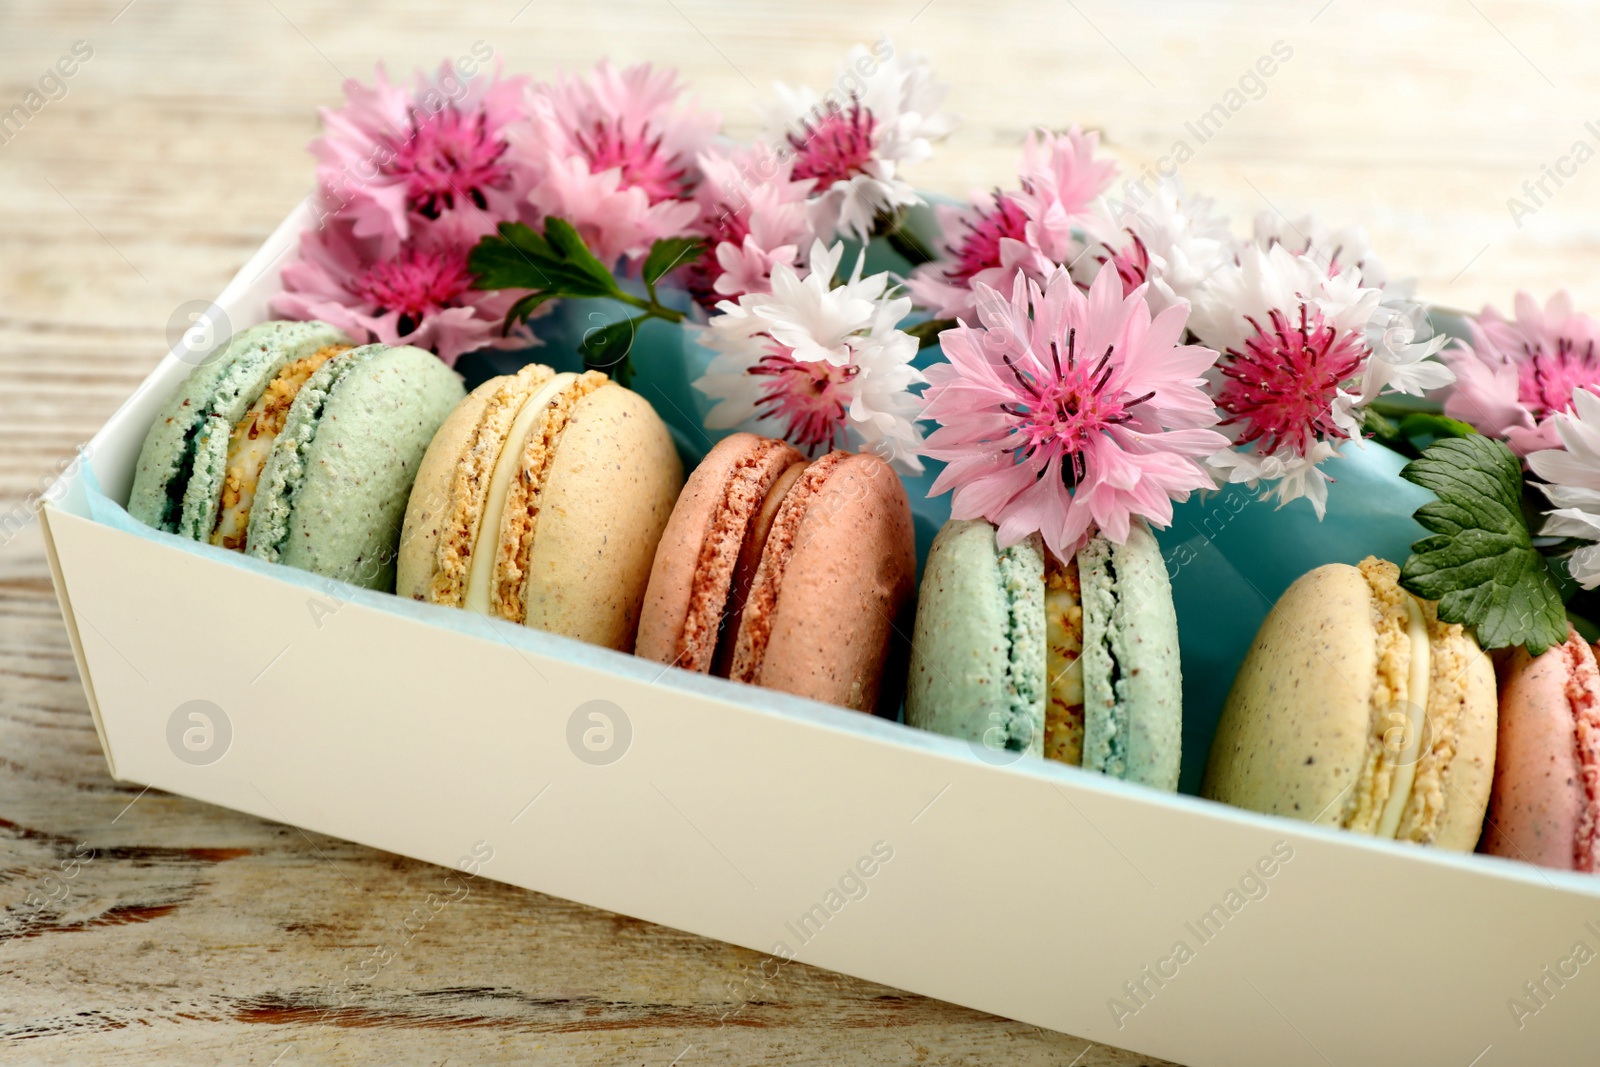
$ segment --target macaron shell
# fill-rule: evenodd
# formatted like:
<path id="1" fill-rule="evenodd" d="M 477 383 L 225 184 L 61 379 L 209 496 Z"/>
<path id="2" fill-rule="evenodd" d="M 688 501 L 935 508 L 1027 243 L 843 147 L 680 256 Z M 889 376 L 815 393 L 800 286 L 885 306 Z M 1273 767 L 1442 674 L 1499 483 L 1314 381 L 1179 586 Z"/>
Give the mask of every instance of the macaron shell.
<path id="1" fill-rule="evenodd" d="M 1182 692 L 1177 622 L 1166 565 L 1155 539 L 1144 524 L 1134 524 L 1124 545 L 1096 536 L 1077 554 L 1084 633 L 1081 661 L 1085 714 L 1083 764 L 1086 768 L 1169 791 L 1176 791 L 1181 760 Z"/>
<path id="2" fill-rule="evenodd" d="M 248 553 L 373 589 L 394 588 L 397 549 L 408 499 L 419 465 L 436 431 L 465 394 L 459 378 L 431 353 L 412 347 L 369 345 L 343 354 L 327 362 L 302 389 L 268 465 L 251 522 Z"/>
<path id="3" fill-rule="evenodd" d="M 1369 586 L 1359 569 L 1343 564 L 1329 564 L 1308 572 L 1287 589 L 1264 621 L 1233 683 L 1212 743 L 1201 795 L 1239 807 L 1334 826 L 1340 826 L 1348 792 L 1363 768 L 1367 752 L 1376 661 L 1376 641 Z"/>
<path id="4" fill-rule="evenodd" d="M 884 461 L 870 454 L 846 456 L 813 494 L 797 529 L 767 625 L 770 629 L 754 683 L 852 709 L 871 710 L 877 705 L 892 644 L 914 593 L 915 554 L 910 506 L 900 479 Z M 751 626 L 757 601 L 753 595 L 743 625 Z"/>
<path id="5" fill-rule="evenodd" d="M 397 559 L 396 594 L 407 598 L 425 600 L 437 566 L 438 549 L 450 502 L 451 487 L 462 456 L 472 443 L 485 409 L 498 390 L 502 379 L 493 378 L 481 384 L 456 405 L 434 436 L 423 457 L 409 497 Z"/>
<path id="6" fill-rule="evenodd" d="M 1580 827 L 1593 816 L 1586 784 L 1572 696 L 1579 695 L 1589 703 L 1599 685 L 1593 652 L 1576 635 L 1534 659 L 1521 647 L 1512 654 L 1500 696 L 1499 739 L 1495 776 L 1481 851 L 1559 869 L 1576 869 Z"/>
<path id="7" fill-rule="evenodd" d="M 744 432 L 729 435 L 714 446 L 689 475 L 660 539 L 642 607 L 635 652 L 641 657 L 668 664 L 676 658 L 676 646 L 688 613 L 702 545 L 718 512 L 723 508 L 727 479 L 736 467 L 751 460 L 763 438 Z"/>
<path id="8" fill-rule="evenodd" d="M 704 548 L 714 523 L 725 507 L 729 479 L 739 468 L 758 463 L 763 455 L 774 452 L 773 465 L 781 467 L 804 460 L 790 445 L 741 431 L 719 441 L 689 475 L 660 539 L 641 611 L 636 650 L 639 656 L 663 663 L 676 663 L 681 638 L 692 603 Z"/>
<path id="9" fill-rule="evenodd" d="M 682 465 L 668 429 L 648 403 L 632 391 L 610 382 L 579 401 L 559 440 L 542 495 L 526 573 L 526 625 L 624 651 L 633 651 L 644 596 L 658 544 L 683 483 Z"/>
<path id="10" fill-rule="evenodd" d="M 183 379 L 160 410 L 142 446 L 128 505 L 130 515 L 151 526 L 198 540 L 208 539 L 214 524 L 226 469 L 228 439 L 235 424 L 285 364 L 319 348 L 346 340 L 338 330 L 321 322 L 274 321 L 250 327 L 235 335 L 226 347 Z M 175 510 L 168 486 L 175 478 L 188 477 L 180 510 Z"/>
<path id="11" fill-rule="evenodd" d="M 1042 752 L 1043 737 L 1045 652 L 1042 644 L 1026 644 L 1013 659 L 1012 612 L 1037 616 L 1023 632 L 1044 635 L 1043 559 L 1037 546 L 1025 543 L 1013 547 L 1031 556 L 1038 569 L 1037 583 L 1007 582 L 1003 575 L 994 527 L 984 520 L 950 520 L 937 533 L 926 560 L 916 609 L 905 710 L 908 725 L 971 741 L 1025 739 L 1021 751 Z M 1012 678 L 1027 678 L 1030 699 L 1019 702 Z"/>

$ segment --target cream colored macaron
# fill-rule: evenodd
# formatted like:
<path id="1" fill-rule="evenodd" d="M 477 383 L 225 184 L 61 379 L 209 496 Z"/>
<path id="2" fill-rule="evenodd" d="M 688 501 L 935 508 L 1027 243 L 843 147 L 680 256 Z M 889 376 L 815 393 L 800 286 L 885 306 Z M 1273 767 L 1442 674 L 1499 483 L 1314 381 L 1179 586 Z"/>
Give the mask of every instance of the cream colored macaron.
<path id="1" fill-rule="evenodd" d="M 398 595 L 475 611 L 624 651 L 631 651 L 655 549 L 683 483 L 682 466 L 667 428 L 646 401 L 598 372 L 560 373 L 536 363 L 515 374 L 489 380 L 460 403 L 435 436 L 420 467 L 406 515 L 399 558 Z"/>
<path id="2" fill-rule="evenodd" d="M 1497 702 L 1493 664 L 1462 626 L 1440 622 L 1434 605 L 1402 590 L 1396 565 L 1370 557 L 1356 567 L 1331 563 L 1305 574 L 1285 592 L 1262 625 L 1236 677 L 1213 741 L 1202 795 L 1241 807 L 1379 836 L 1469 852 L 1478 840 L 1490 792 L 1496 745 Z"/>

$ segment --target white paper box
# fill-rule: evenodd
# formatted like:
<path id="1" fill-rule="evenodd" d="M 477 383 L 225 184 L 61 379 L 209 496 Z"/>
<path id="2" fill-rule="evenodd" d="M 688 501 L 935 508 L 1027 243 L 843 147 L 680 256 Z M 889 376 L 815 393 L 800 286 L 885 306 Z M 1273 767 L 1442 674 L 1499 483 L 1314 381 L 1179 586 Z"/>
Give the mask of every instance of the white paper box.
<path id="1" fill-rule="evenodd" d="M 993 766 L 963 744 L 878 719 L 674 669 L 485 619 L 464 633 L 460 614 L 332 584 L 314 591 L 277 568 L 207 555 L 91 520 L 81 473 L 42 514 L 54 580 L 109 768 L 118 777 L 446 866 L 475 862 L 487 877 L 1190 1065 L 1594 1063 L 1600 1042 L 1600 962 L 1575 962 L 1578 942 L 1600 954 L 1600 879 L 1386 843 L 1146 790 L 1036 759 Z M 124 500 L 149 420 L 188 365 L 170 355 L 92 441 L 89 462 L 108 496 Z M 237 328 L 262 319 L 282 261 L 307 219 L 292 214 L 217 301 Z M 169 730 L 205 729 L 177 712 L 193 700 L 222 709 L 209 742 L 231 733 L 220 759 L 182 758 Z M 568 733 L 605 725 L 573 714 L 590 701 L 612 702 L 614 763 L 581 760 Z M 778 983 L 784 963 L 774 958 L 761 971 Z"/>

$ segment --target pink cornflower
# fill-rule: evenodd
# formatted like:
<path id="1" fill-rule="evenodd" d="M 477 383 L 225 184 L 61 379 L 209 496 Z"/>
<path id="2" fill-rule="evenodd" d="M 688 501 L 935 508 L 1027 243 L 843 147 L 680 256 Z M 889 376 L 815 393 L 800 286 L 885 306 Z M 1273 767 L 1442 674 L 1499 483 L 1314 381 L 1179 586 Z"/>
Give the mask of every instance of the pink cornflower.
<path id="1" fill-rule="evenodd" d="M 425 231 L 442 227 L 467 246 L 493 231 L 499 222 L 517 219 L 534 176 L 531 166 L 508 152 L 512 131 L 523 123 L 521 102 L 528 82 L 525 78 L 502 79 L 497 74 L 464 79 L 448 61 L 432 79 L 418 73 L 412 91 L 389 81 L 381 65 L 370 88 L 353 80 L 345 84 L 346 106 L 321 111 L 324 133 L 309 146 L 318 163 L 318 211 L 348 219 L 355 237 L 376 242 L 381 255 L 393 256 L 402 244 Z"/>
<path id="2" fill-rule="evenodd" d="M 1036 131 L 1026 139 L 1020 171 L 1021 191 L 1016 195 L 1034 226 L 1034 244 L 1044 256 L 1056 264 L 1069 264 L 1083 248 L 1080 235 L 1087 230 L 1091 236 L 1098 232 L 1100 220 L 1093 210 L 1094 201 L 1107 189 L 1119 171 L 1114 161 L 1094 158 L 1100 142 L 1097 132 L 1084 133 L 1075 125 L 1064 134 Z"/>
<path id="3" fill-rule="evenodd" d="M 378 254 L 379 241 L 355 238 L 350 223 L 336 220 L 319 230 L 307 230 L 302 236 L 299 258 L 283 267 L 283 291 L 272 299 L 272 312 L 289 319 L 326 321 L 360 343 L 375 342 L 390 345 L 413 345 L 434 351 L 444 363 L 452 366 L 460 355 L 483 347 L 526 347 L 533 342 L 524 325 L 502 338 L 502 319 L 520 293 L 475 290 L 467 262 L 469 248 L 457 242 L 422 237 L 405 245 L 392 257 Z"/>
<path id="4" fill-rule="evenodd" d="M 1596 351 L 1600 322 L 1572 309 L 1571 297 L 1564 291 L 1553 296 L 1543 308 L 1525 291 L 1515 297 L 1516 318 L 1509 321 L 1489 306 L 1470 324 L 1473 340 L 1446 351 L 1444 357 L 1457 374 L 1457 384 L 1446 399 L 1444 409 L 1447 415 L 1470 423 L 1486 435 L 1504 438 L 1517 455 L 1561 447 L 1553 416 L 1574 411 L 1574 395 L 1581 390 L 1600 395 L 1600 354 Z"/>
<path id="5" fill-rule="evenodd" d="M 709 147 L 718 123 L 717 116 L 680 103 L 683 90 L 673 70 L 656 70 L 647 64 L 619 70 L 603 59 L 586 79 L 562 77 L 555 84 L 538 86 L 529 96 L 533 133 L 518 143 L 520 153 L 532 160 L 542 177 L 530 194 L 530 202 L 542 215 L 560 217 L 572 223 L 596 256 L 609 266 L 622 257 L 642 258 L 657 239 L 688 234 L 700 212 L 692 197 L 701 177 L 696 158 Z"/>
<path id="6" fill-rule="evenodd" d="M 711 309 L 719 299 L 770 291 L 772 269 L 780 264 L 794 268 L 802 267 L 801 253 L 814 238 L 806 204 L 815 181 L 794 179 L 792 159 L 758 143 L 729 154 L 703 153 L 698 162 L 704 177 L 696 192 L 701 214 L 697 227 L 711 245 L 707 252 L 685 272 L 687 287 L 704 308 Z"/>
<path id="7" fill-rule="evenodd" d="M 1030 220 L 1013 192 L 998 192 L 973 194 L 965 206 L 958 208 L 940 204 L 936 209 L 946 241 L 939 257 L 915 268 L 906 285 L 918 304 L 930 310 L 934 317 L 975 322 L 976 286 L 981 285 L 1004 292 L 1020 274 L 1039 281 L 1048 276 L 1056 266 L 1037 249 L 1029 232 Z"/>
<path id="8" fill-rule="evenodd" d="M 1176 306 L 1152 318 L 1141 291 L 1125 297 L 1114 267 L 1105 267 L 1084 295 L 1062 269 L 1043 285 L 1018 275 L 1009 298 L 980 283 L 976 313 L 982 325 L 963 325 L 940 335 L 948 362 L 928 368 L 923 415 L 941 424 L 928 438 L 924 454 L 948 462 L 929 495 L 952 491 L 952 517 L 987 519 L 997 525 L 1000 545 L 1011 545 L 1038 531 L 1056 557 L 1066 559 L 1086 541 L 1094 526 L 1115 542 L 1124 543 L 1136 518 L 1164 527 L 1172 521 L 1172 502 L 1215 483 L 1199 460 L 1226 446 L 1228 439 L 1211 428 L 1218 417 L 1203 380 L 1219 354 L 1201 346 L 1180 344 L 1188 311 Z"/>
<path id="9" fill-rule="evenodd" d="M 1082 247 L 1077 235 L 1099 224 L 1092 207 L 1117 173 L 1114 162 L 1093 158 L 1099 137 L 1074 127 L 1062 136 L 1038 130 L 1028 136 L 1019 172 L 1020 190 L 974 193 L 964 208 L 941 206 L 936 209 L 946 241 L 939 258 L 918 267 L 906 284 L 916 300 L 939 318 L 973 319 L 976 288 L 979 283 L 1005 293 L 1019 273 L 1041 282 L 1058 266 L 1070 263 Z"/>

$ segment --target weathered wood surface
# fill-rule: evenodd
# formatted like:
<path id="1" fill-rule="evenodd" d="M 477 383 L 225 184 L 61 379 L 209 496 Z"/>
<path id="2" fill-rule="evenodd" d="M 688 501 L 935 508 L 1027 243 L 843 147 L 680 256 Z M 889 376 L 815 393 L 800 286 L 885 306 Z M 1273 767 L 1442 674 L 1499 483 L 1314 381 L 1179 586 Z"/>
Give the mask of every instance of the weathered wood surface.
<path id="1" fill-rule="evenodd" d="M 888 31 L 900 46 L 933 52 L 968 123 L 916 178 L 945 192 L 1004 182 L 1027 125 L 1078 122 L 1107 129 L 1112 149 L 1136 171 L 1188 140 L 1184 179 L 1237 213 L 1317 208 L 1331 221 L 1365 220 L 1393 274 L 1418 276 L 1422 294 L 1463 307 L 1568 285 L 1589 308 L 1599 306 L 1600 166 L 1581 165 L 1534 200 L 1522 189 L 1582 142 L 1600 148 L 1593 13 L 1574 2 L 1228 4 L 920 0 L 794 4 L 678 2 L 404 5 L 248 0 L 235 4 L 43 1 L 0 5 L 0 112 L 21 101 L 48 68 L 83 40 L 94 55 L 0 152 L 0 526 L 44 476 L 98 427 L 165 350 L 168 317 L 182 301 L 214 295 L 310 183 L 315 106 L 336 101 L 342 73 L 366 77 L 379 57 L 397 72 L 488 42 L 513 70 L 544 73 L 609 55 L 677 64 L 739 134 L 754 129 L 752 103 L 773 78 L 822 84 L 846 44 Z M 33 527 L 0 545 L 0 1061 L 51 1063 L 927 1063 L 1104 1064 L 1149 1060 L 799 965 L 765 989 L 746 980 L 756 954 L 481 880 L 419 929 L 404 920 L 442 884 L 443 870 L 170 796 L 121 787 L 106 776 Z M 1280 39 L 1294 55 L 1203 144 L 1187 129 Z M 1506 201 L 1515 195 L 1536 210 L 1516 222 Z"/>

